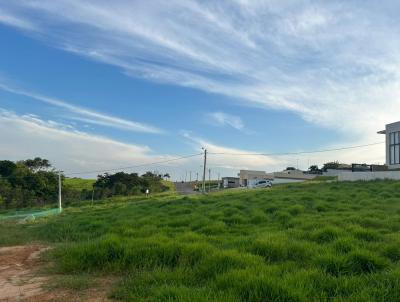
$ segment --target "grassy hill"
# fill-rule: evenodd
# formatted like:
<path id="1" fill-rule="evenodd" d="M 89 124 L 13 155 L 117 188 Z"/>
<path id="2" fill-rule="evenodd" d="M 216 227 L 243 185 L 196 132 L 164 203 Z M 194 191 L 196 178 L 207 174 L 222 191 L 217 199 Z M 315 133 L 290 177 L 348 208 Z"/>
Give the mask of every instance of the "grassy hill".
<path id="1" fill-rule="evenodd" d="M 73 190 L 75 190 L 80 191 L 85 189 L 89 191 L 93 189 L 93 185 L 96 181 L 95 179 L 91 179 L 73 178 L 67 178 L 63 181 L 63 185 Z"/>
<path id="2" fill-rule="evenodd" d="M 121 203 L 108 203 L 67 209 L 62 215 L 24 225 L 7 223 L 0 226 L 4 232 L 0 232 L 0 245 L 40 240 L 55 247 L 49 257 L 55 264 L 54 273 L 71 277 L 84 282 L 100 275 L 114 275 L 119 281 L 110 294 L 113 298 L 126 301 L 398 301 L 400 294 L 400 183 L 391 181 L 353 183 L 311 183 L 284 185 L 271 189 L 226 191 L 205 196 L 150 198 Z"/>

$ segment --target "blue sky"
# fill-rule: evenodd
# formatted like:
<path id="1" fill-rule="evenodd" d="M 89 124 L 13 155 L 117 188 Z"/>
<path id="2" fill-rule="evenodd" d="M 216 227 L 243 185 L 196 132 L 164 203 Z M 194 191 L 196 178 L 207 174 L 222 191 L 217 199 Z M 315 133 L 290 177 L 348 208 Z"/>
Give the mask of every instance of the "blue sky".
<path id="1" fill-rule="evenodd" d="M 200 152 L 203 145 L 211 151 L 232 153 L 255 152 L 290 152 L 330 148 L 383 141 L 376 133 L 387 123 L 398 120 L 398 106 L 400 102 L 400 25 L 397 16 L 400 8 L 396 1 L 363 1 L 361 6 L 359 1 L 181 1 L 115 1 L 111 7 L 108 1 L 20 1 L 0 3 L 0 95 L 1 157 L 14 160 L 34 156 L 48 157 L 57 167 L 69 172 L 80 172 L 141 164 Z M 305 169 L 309 164 L 337 160 L 348 162 L 384 162 L 383 146 L 379 145 L 367 149 L 302 156 L 275 157 L 271 156 L 215 156 L 209 160 L 214 172 L 233 175 L 241 168 L 260 169 L 270 171 L 298 164 Z M 178 180 L 187 170 L 200 171 L 201 157 L 150 168 L 172 173 Z"/>

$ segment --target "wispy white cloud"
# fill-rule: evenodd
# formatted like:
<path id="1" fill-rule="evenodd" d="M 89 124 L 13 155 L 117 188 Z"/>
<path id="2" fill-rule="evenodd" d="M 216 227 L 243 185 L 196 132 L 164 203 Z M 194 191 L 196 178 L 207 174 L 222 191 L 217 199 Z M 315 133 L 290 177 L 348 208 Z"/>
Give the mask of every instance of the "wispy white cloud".
<path id="1" fill-rule="evenodd" d="M 200 3 L 189 1 L 113 1 L 112 6 L 108 1 L 60 0 L 25 1 L 17 0 L 1 4 L 7 11 L 9 17 L 40 27 L 40 38 L 50 44 L 102 62 L 119 66 L 127 75 L 201 89 L 210 92 L 226 95 L 249 105 L 294 112 L 309 122 L 335 129 L 352 138 L 375 139 L 375 130 L 380 129 L 386 122 L 398 119 L 397 109 L 400 102 L 400 22 L 398 16 L 400 5 L 396 0 L 382 3 L 367 0 L 361 7 L 358 1 L 347 1 L 343 2 L 298 0 L 294 1 L 207 1 Z"/>
<path id="2" fill-rule="evenodd" d="M 144 164 L 176 158 L 176 155 L 158 154 L 148 146 L 122 142 L 103 136 L 95 135 L 76 130 L 72 125 L 62 124 L 52 121 L 44 120 L 37 116 L 28 114 L 24 115 L 18 115 L 0 108 L 0 141 L 8 143 L 0 145 L 0 158 L 4 159 L 17 160 L 39 156 L 49 159 L 57 168 L 69 173 L 103 170 Z M 142 172 L 156 168 L 160 169 L 160 165 L 132 169 L 127 171 Z M 179 167 L 188 161 L 182 160 L 173 163 L 167 171 L 174 171 L 175 166 Z M 97 173 L 85 173 L 83 177 L 94 177 Z"/>
<path id="3" fill-rule="evenodd" d="M 72 116 L 71 118 L 76 120 L 83 121 L 87 123 L 101 125 L 119 129 L 138 132 L 157 133 L 162 133 L 162 130 L 153 126 L 120 118 L 102 113 L 97 112 L 93 110 L 74 105 L 71 104 L 63 100 L 57 99 L 26 91 L 19 89 L 12 88 L 4 84 L 0 83 L 0 89 L 14 94 L 22 95 L 41 102 L 54 106 L 65 109 L 70 112 L 76 114 L 76 116 Z"/>
<path id="4" fill-rule="evenodd" d="M 206 148 L 211 155 L 208 156 L 208 163 L 210 167 L 221 169 L 230 170 L 236 172 L 241 169 L 265 170 L 269 171 L 273 171 L 285 165 L 285 160 L 268 156 L 258 155 L 259 152 L 229 147 L 221 145 L 211 142 L 206 139 L 198 137 L 192 133 L 187 131 L 182 131 L 181 134 L 193 148 L 195 150 L 199 150 L 202 148 Z M 245 153 L 250 155 L 238 156 Z M 254 155 L 250 154 L 254 152 Z"/>
<path id="5" fill-rule="evenodd" d="M 36 26 L 32 23 L 26 20 L 27 19 L 22 19 L 14 16 L 8 12 L 7 12 L 0 7 L 0 23 L 11 26 L 26 30 L 28 30 L 32 31 L 37 30 Z"/>
<path id="6" fill-rule="evenodd" d="M 239 130 L 243 130 L 244 128 L 244 124 L 240 116 L 233 115 L 222 112 L 213 112 L 211 113 L 206 114 L 205 119 L 206 117 L 206 122 L 212 125 L 221 126 L 229 126 L 235 129 Z"/>

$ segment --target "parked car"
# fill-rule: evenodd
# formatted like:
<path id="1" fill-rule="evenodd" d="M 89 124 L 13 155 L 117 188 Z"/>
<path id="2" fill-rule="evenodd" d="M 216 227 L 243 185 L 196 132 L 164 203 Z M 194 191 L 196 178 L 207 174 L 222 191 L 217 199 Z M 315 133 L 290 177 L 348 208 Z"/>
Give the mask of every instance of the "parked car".
<path id="1" fill-rule="evenodd" d="M 257 182 L 256 182 L 253 187 L 254 188 L 263 188 L 272 187 L 272 182 L 269 180 L 261 180 Z"/>

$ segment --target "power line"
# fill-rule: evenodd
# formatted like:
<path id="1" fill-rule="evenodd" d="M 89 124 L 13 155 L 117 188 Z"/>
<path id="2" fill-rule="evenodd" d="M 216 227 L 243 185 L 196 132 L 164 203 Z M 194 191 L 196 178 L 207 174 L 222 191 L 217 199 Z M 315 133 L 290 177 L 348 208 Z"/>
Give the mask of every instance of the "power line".
<path id="1" fill-rule="evenodd" d="M 361 145 L 349 146 L 338 148 L 317 150 L 307 151 L 294 152 L 272 153 L 240 153 L 218 152 L 210 152 L 209 153 L 207 149 L 207 154 L 214 155 L 221 155 L 244 156 L 252 156 L 256 155 L 265 156 L 275 156 L 294 155 L 307 154 L 328 152 L 360 148 L 377 145 L 385 143 L 386 142 L 377 142 L 373 143 Z M 130 169 L 166 163 L 180 160 L 197 156 L 203 155 L 205 153 L 198 153 L 196 154 L 188 155 L 161 161 L 153 162 L 142 164 L 123 167 L 109 169 L 99 170 L 86 171 L 82 172 L 74 172 L 63 174 L 66 176 L 86 174 L 99 173 Z M 0 179 L 16 178 L 19 176 L 1 176 L 0 174 Z M 33 177 L 33 175 L 26 175 L 22 177 Z M 203 179 L 206 173 L 203 170 Z"/>
<path id="2" fill-rule="evenodd" d="M 85 174 L 100 173 L 113 171 L 130 169 L 135 168 L 149 166 L 153 165 L 166 163 L 197 156 L 202 155 L 202 153 L 197 153 L 199 154 L 195 154 L 184 156 L 179 157 L 171 159 L 160 161 L 148 163 L 138 165 L 134 165 L 125 167 L 123 167 L 108 169 L 92 171 L 76 172 L 66 173 L 65 176 L 76 175 Z"/>
<path id="3" fill-rule="evenodd" d="M 276 156 L 293 155 L 308 154 L 315 153 L 319 153 L 344 150 L 359 148 L 371 146 L 386 143 L 384 142 L 375 142 L 377 143 L 366 144 L 362 145 L 350 146 L 338 148 L 330 149 L 315 150 L 309 151 L 292 152 L 278 153 L 239 153 L 217 152 L 208 152 L 208 154 L 213 155 L 223 155 L 244 156 L 258 155 L 265 156 Z"/>
<path id="4" fill-rule="evenodd" d="M 34 173 L 26 175 L 12 175 L 4 176 L 0 175 L 0 179 L 18 179 L 18 180 L 26 178 L 37 178 L 37 172 L 34 172 Z M 59 171 L 43 171 L 42 172 L 56 173 Z M 55 174 L 51 176 L 57 177 L 57 175 Z"/>

